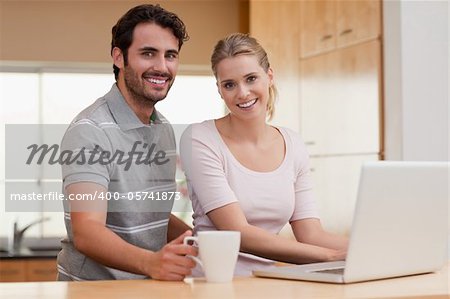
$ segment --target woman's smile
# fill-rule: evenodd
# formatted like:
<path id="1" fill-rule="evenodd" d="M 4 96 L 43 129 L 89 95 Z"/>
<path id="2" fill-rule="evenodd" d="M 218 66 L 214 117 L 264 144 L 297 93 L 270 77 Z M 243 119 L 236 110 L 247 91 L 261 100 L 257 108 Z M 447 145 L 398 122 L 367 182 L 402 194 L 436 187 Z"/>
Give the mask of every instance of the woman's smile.
<path id="1" fill-rule="evenodd" d="M 235 105 L 242 109 L 248 109 L 252 107 L 258 100 L 257 98 L 255 99 L 242 103 Z"/>

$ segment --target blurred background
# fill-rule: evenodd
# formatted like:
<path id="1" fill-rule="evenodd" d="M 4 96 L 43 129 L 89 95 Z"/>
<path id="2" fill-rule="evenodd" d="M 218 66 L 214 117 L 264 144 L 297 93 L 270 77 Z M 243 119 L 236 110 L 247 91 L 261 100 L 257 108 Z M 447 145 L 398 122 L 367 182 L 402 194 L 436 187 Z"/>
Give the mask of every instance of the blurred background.
<path id="1" fill-rule="evenodd" d="M 273 124 L 291 128 L 301 135 L 310 153 L 315 192 L 324 226 L 331 231 L 348 234 L 351 225 L 361 164 L 371 160 L 409 160 L 448 161 L 449 154 L 448 55 L 449 34 L 448 1 L 383 1 L 379 0 L 279 1 L 235 0 L 177 1 L 145 1 L 158 4 L 178 14 L 186 24 L 190 38 L 181 50 L 179 75 L 167 99 L 156 106 L 173 124 L 188 124 L 225 115 L 225 107 L 217 92 L 209 63 L 210 54 L 217 41 L 232 32 L 250 33 L 258 39 L 268 52 L 280 94 Z M 0 138 L 5 141 L 5 124 L 68 124 L 77 113 L 108 91 L 114 82 L 110 53 L 111 27 L 128 9 L 144 2 L 138 1 L 64 1 L 17 1 L 0 0 Z M 49 218 L 27 230 L 27 236 L 39 238 L 59 238 L 65 235 L 62 213 L 41 211 L 31 212 L 10 212 L 5 210 L 5 143 L 0 142 L 0 238 L 8 238 L 15 222 L 22 227 L 42 217 Z M 186 213 L 178 214 L 191 225 L 189 202 L 186 198 Z M 183 175 L 178 173 L 178 181 L 183 189 Z M 36 177 L 36 185 L 44 178 Z M 287 227 L 283 234 L 290 235 Z"/>

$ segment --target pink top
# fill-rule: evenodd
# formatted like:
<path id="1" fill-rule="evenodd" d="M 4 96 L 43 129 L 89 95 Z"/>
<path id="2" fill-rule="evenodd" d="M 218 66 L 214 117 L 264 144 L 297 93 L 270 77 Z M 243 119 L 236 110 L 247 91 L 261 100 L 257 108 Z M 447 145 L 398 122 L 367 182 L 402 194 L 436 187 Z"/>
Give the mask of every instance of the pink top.
<path id="1" fill-rule="evenodd" d="M 215 125 L 214 120 L 209 120 L 188 127 L 181 137 L 181 159 L 187 180 L 188 189 L 193 208 L 193 215 L 194 233 L 198 231 L 217 230 L 206 214 L 210 211 L 234 202 L 238 202 L 246 217 L 249 224 L 259 227 L 277 235 L 287 222 L 308 218 L 319 218 L 315 202 L 313 198 L 308 155 L 304 144 L 297 133 L 285 128 L 277 128 L 281 133 L 284 139 L 286 151 L 285 158 L 278 168 L 270 172 L 257 172 L 244 167 L 232 154 L 222 139 Z M 262 258 L 249 254 L 240 253 L 234 275 L 246 276 L 251 275 L 252 270 L 259 269 L 272 265 L 273 261 Z M 198 271 L 193 271 L 194 275 L 199 275 Z"/>

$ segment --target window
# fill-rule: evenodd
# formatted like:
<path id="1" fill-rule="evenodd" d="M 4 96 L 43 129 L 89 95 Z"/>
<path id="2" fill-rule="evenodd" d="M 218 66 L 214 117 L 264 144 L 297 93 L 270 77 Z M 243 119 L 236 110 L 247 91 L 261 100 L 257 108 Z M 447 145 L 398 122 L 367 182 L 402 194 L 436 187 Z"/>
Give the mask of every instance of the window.
<path id="1" fill-rule="evenodd" d="M 112 74 L 90 73 L 59 73 L 51 72 L 29 73 L 10 73 L 2 72 L 0 76 L 0 93 L 1 97 L 0 108 L 0 123 L 31 124 L 37 123 L 52 124 L 67 124 L 84 108 L 91 104 L 96 99 L 104 95 L 115 81 Z M 217 91 L 214 76 L 194 76 L 178 75 L 166 99 L 157 104 L 156 108 L 165 115 L 170 122 L 176 124 L 187 124 L 224 116 L 224 105 Z"/>
<path id="2" fill-rule="evenodd" d="M 69 124 L 74 117 L 83 109 L 108 92 L 115 80 L 112 73 L 89 71 L 48 71 L 40 69 L 29 72 L 0 72 L 0 138 L 5 141 L 5 124 Z M 196 76 L 178 75 L 166 99 L 157 104 L 156 108 L 173 124 L 189 124 L 223 116 L 225 111 L 224 105 L 218 93 L 213 76 Z M 21 213 L 7 213 L 1 208 L 0 213 L 0 236 L 7 236 L 12 228 L 12 221 L 18 217 L 21 226 L 42 216 L 45 212 Z M 65 230 L 62 220 L 62 214 L 50 213 L 52 220 L 32 229 L 26 234 L 33 235 L 59 236 L 65 234 Z M 0 201 L 4 207 L 5 195 L 5 154 L 4 141 L 0 147 Z M 177 179 L 182 179 L 178 174 Z"/>

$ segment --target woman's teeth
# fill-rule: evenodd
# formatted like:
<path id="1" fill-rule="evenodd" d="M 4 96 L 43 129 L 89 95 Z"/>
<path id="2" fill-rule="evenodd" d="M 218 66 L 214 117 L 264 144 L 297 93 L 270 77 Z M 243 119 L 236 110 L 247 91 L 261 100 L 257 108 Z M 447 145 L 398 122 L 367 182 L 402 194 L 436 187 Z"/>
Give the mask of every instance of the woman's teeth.
<path id="1" fill-rule="evenodd" d="M 247 108 L 255 104 L 257 100 L 258 99 L 256 99 L 243 103 L 236 105 L 241 108 Z"/>

